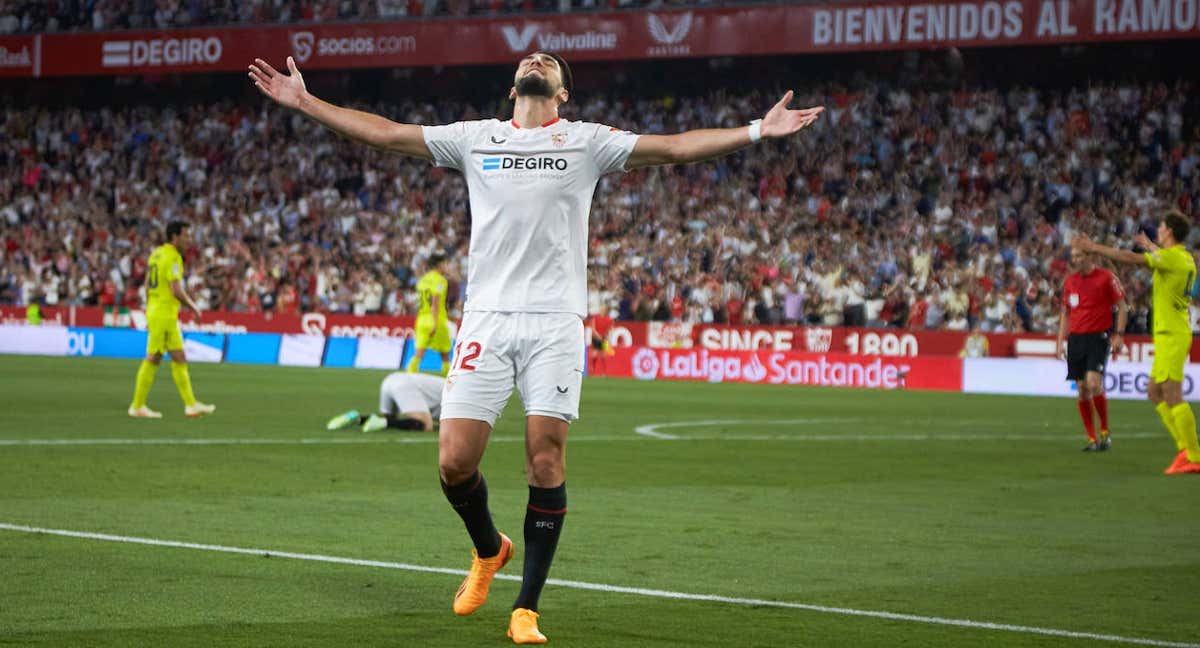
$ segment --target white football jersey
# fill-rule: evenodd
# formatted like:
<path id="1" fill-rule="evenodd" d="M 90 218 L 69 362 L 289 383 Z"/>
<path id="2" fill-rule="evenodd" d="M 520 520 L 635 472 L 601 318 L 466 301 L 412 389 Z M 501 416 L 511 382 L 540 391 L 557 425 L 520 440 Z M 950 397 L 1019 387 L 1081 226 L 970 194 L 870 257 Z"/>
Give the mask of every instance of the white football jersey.
<path id="1" fill-rule="evenodd" d="M 586 282 L 589 213 L 596 184 L 601 175 L 622 170 L 639 136 L 600 124 L 556 119 L 538 128 L 522 129 L 513 122 L 492 119 L 423 127 L 424 138 L 436 165 L 462 170 L 467 180 L 472 220 L 465 311 L 570 312 L 585 318 L 587 305 Z"/>
<path id="2" fill-rule="evenodd" d="M 380 390 L 380 412 L 391 414 L 399 414 L 411 412 L 428 412 L 435 419 L 439 416 L 441 408 L 441 399 L 445 381 L 442 377 L 428 374 L 400 372 L 393 372 L 383 379 Z"/>

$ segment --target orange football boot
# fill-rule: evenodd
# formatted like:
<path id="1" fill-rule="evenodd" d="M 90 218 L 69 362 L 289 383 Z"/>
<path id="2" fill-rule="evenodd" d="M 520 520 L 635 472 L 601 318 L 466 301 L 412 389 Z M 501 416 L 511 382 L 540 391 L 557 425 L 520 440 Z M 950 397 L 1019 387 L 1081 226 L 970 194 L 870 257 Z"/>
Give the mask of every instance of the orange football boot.
<path id="1" fill-rule="evenodd" d="M 510 539 L 504 534 L 500 532 L 501 546 L 499 553 L 495 556 L 480 559 L 475 549 L 472 549 L 473 560 L 468 574 L 455 594 L 453 605 L 454 612 L 459 615 L 467 615 L 472 613 L 480 607 L 486 600 L 491 583 L 496 573 L 510 561 L 514 553 L 513 545 Z"/>
<path id="2" fill-rule="evenodd" d="M 1183 465 L 1188 463 L 1188 460 L 1186 450 L 1180 450 L 1170 466 L 1164 471 L 1164 474 L 1176 474 L 1180 472 L 1180 469 Z"/>
<path id="3" fill-rule="evenodd" d="M 517 644 L 542 644 L 548 641 L 547 637 L 539 631 L 537 623 L 539 617 L 538 613 L 526 608 L 517 608 L 512 611 L 507 635 Z"/>

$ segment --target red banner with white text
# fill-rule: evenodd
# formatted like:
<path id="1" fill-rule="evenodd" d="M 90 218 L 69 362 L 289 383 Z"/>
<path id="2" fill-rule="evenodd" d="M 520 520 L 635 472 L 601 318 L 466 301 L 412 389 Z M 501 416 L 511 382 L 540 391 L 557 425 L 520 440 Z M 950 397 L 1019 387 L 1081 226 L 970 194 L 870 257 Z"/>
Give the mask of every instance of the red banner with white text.
<path id="1" fill-rule="evenodd" d="M 613 330 L 623 327 L 622 336 L 610 335 L 610 341 L 615 346 L 628 339 L 628 345 L 642 345 L 654 348 L 701 348 L 711 350 L 758 350 L 795 351 L 889 357 L 960 356 L 966 346 L 968 332 L 809 326 L 743 326 L 656 322 L 618 322 Z M 986 333 L 987 346 L 986 355 L 993 357 L 1054 357 L 1056 336 L 1030 333 Z M 1133 362 L 1147 362 L 1153 358 L 1152 337 L 1145 335 L 1132 335 L 1124 337 L 1125 349 L 1117 355 L 1117 359 Z M 1193 345 L 1191 360 L 1200 362 L 1200 345 Z"/>
<path id="2" fill-rule="evenodd" d="M 661 11 L 583 12 L 569 14 L 342 24 L 283 25 L 0 37 L 0 76 L 63 76 L 143 73 L 242 71 L 257 56 L 281 67 L 286 56 L 294 55 L 301 68 L 353 68 L 514 63 L 523 54 L 537 49 L 558 51 L 572 61 L 795 54 L 819 52 L 1054 44 L 1200 37 L 1200 0 L 906 0 Z"/>
<path id="3" fill-rule="evenodd" d="M 607 359 L 603 374 L 611 376 L 632 377 L 644 380 L 690 380 L 694 381 L 851 387 L 882 389 L 914 389 L 962 391 L 962 359 L 946 357 L 892 358 L 776 351 L 712 351 L 705 349 L 653 349 L 645 347 L 618 348 L 613 356 Z"/>

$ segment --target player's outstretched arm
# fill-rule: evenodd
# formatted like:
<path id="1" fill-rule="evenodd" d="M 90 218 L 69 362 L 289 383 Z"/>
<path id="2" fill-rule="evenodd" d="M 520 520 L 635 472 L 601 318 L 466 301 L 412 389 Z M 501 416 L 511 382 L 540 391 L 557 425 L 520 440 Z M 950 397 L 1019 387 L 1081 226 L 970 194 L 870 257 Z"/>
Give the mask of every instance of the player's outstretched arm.
<path id="1" fill-rule="evenodd" d="M 820 106 L 796 110 L 789 109 L 787 105 L 793 99 L 793 92 L 789 90 L 777 104 L 756 124 L 734 128 L 716 129 L 699 129 L 673 135 L 640 135 L 626 164 L 627 169 L 658 165 L 691 163 L 727 155 L 762 139 L 788 137 L 813 123 L 824 109 Z"/>
<path id="2" fill-rule="evenodd" d="M 257 59 L 249 67 L 248 76 L 261 93 L 282 106 L 299 112 L 317 121 L 326 127 L 348 138 L 365 143 L 373 147 L 431 160 L 432 156 L 425 142 L 420 126 L 394 122 L 381 116 L 361 111 L 340 107 L 321 100 L 308 92 L 293 58 L 289 56 L 287 60 L 289 74 L 283 74 L 261 59 Z"/>
<path id="3" fill-rule="evenodd" d="M 1085 236 L 1079 235 L 1072 240 L 1072 246 L 1085 252 L 1094 253 L 1119 263 L 1145 266 L 1149 264 L 1144 255 L 1128 250 L 1123 250 L 1095 243 Z"/>

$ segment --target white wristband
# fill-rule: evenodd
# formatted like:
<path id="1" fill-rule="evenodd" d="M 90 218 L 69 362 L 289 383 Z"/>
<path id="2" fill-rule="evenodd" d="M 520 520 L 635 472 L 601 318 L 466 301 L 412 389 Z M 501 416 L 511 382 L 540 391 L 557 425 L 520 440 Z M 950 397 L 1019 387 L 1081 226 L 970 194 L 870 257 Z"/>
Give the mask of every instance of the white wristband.
<path id="1" fill-rule="evenodd" d="M 761 128 L 761 119 L 753 120 L 749 125 L 749 137 L 751 143 L 757 143 L 762 139 Z"/>

